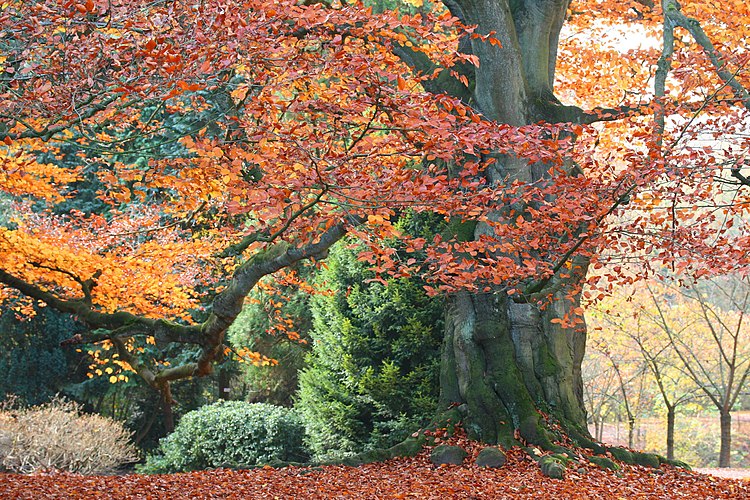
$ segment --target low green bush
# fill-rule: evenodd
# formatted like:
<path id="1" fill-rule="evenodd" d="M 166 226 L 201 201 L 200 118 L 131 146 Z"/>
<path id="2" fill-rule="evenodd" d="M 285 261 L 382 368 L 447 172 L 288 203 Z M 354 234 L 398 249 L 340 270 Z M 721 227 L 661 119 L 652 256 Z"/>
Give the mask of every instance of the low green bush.
<path id="1" fill-rule="evenodd" d="M 50 469 L 87 474 L 102 474 L 112 472 L 121 466 L 138 460 L 138 452 L 131 442 L 131 435 L 120 422 L 99 415 L 82 413 L 81 408 L 77 403 L 56 399 L 47 404 L 23 409 L 0 408 L 0 468 L 14 472 L 27 473 Z"/>
<path id="2" fill-rule="evenodd" d="M 308 454 L 303 443 L 304 425 L 294 411 L 286 408 L 263 403 L 249 403 L 238 401 L 223 401 L 194 410 L 184 415 L 172 434 L 162 440 L 156 454 L 150 455 L 144 465 L 139 467 L 139 472 L 150 473 L 167 473 L 225 467 L 240 468 L 269 463 L 307 460 Z"/>

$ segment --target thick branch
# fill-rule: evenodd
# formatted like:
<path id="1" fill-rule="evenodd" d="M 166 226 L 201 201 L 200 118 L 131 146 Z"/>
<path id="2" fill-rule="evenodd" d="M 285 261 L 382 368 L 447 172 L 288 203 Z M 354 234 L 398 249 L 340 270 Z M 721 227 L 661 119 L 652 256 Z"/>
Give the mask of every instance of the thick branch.
<path id="1" fill-rule="evenodd" d="M 657 145 L 661 148 L 665 124 L 665 113 L 664 102 L 666 91 L 666 79 L 671 69 L 671 62 L 674 49 L 674 27 L 668 20 L 665 13 L 663 25 L 663 45 L 662 52 L 658 61 L 655 76 L 654 91 L 656 106 L 655 114 Z M 667 8 L 666 3 L 663 3 L 663 9 Z"/>
<path id="2" fill-rule="evenodd" d="M 167 341 L 199 344 L 199 327 L 182 325 L 164 320 L 144 317 L 124 311 L 119 311 L 112 313 L 105 313 L 93 310 L 87 300 L 66 300 L 33 284 L 27 282 L 5 271 L 0 268 L 0 282 L 12 288 L 33 299 L 43 302 L 57 311 L 74 315 L 81 321 L 94 330 L 86 334 L 82 334 L 79 340 L 71 343 L 80 343 L 97 342 L 111 337 L 111 335 L 105 335 L 102 330 L 114 332 L 122 328 L 128 328 L 139 327 L 146 331 Z"/>
<path id="3" fill-rule="evenodd" d="M 347 222 L 343 221 L 334 225 L 326 231 L 315 241 L 301 247 L 291 247 L 285 242 L 276 243 L 269 248 L 256 254 L 237 269 L 228 285 L 213 301 L 212 314 L 202 327 L 204 334 L 210 337 L 214 337 L 218 334 L 222 334 L 240 312 L 245 298 L 250 291 L 260 279 L 279 270 L 290 266 L 301 260 L 324 256 L 329 248 L 346 234 L 346 228 Z"/>
<path id="4" fill-rule="evenodd" d="M 620 120 L 628 117 L 642 115 L 648 112 L 649 108 L 650 107 L 641 105 L 642 106 L 620 106 L 613 108 L 604 108 L 598 107 L 591 111 L 581 111 L 580 118 L 576 123 L 587 124 L 591 124 L 599 122 Z"/>
<path id="5" fill-rule="evenodd" d="M 0 270 L 0 282 L 19 291 L 23 294 L 36 300 L 41 301 L 53 308 L 61 312 L 77 315 L 85 314 L 87 307 L 83 301 L 75 300 L 65 300 L 58 297 L 52 293 L 46 291 L 41 288 L 26 282 L 1 269 Z"/>
<path id="6" fill-rule="evenodd" d="M 444 69 L 436 77 L 427 79 L 422 82 L 423 87 L 428 91 L 435 94 L 443 93 L 459 99 L 466 104 L 472 104 L 472 88 L 475 77 L 475 69 L 473 65 L 466 63 L 456 63 L 449 71 Z M 394 44 L 393 52 L 417 74 L 426 75 L 432 75 L 438 67 L 426 54 L 414 50 L 406 46 Z M 468 38 L 464 36 L 459 45 L 459 51 L 466 54 L 471 54 L 471 47 Z M 455 74 L 463 76 L 470 82 L 469 87 L 456 78 Z"/>
<path id="7" fill-rule="evenodd" d="M 736 167 L 731 169 L 731 173 L 732 177 L 736 178 L 740 183 L 746 186 L 750 187 L 750 178 L 746 177 L 747 176 L 742 175 L 739 167 Z"/>
<path id="8" fill-rule="evenodd" d="M 717 74 L 722 80 L 727 85 L 731 88 L 736 98 L 740 100 L 745 108 L 750 110 L 750 93 L 725 66 L 722 62 L 723 56 L 715 47 L 703 30 L 698 20 L 686 16 L 681 12 L 681 8 L 679 4 L 676 0 L 664 0 L 662 3 L 663 13 L 665 20 L 665 36 L 668 27 L 671 37 L 671 31 L 678 26 L 687 30 L 692 36 L 696 43 L 701 46 L 713 65 Z"/>
<path id="9" fill-rule="evenodd" d="M 347 221 L 342 221 L 328 229 L 316 240 L 301 247 L 291 247 L 285 242 L 280 242 L 257 254 L 238 268 L 227 286 L 213 301 L 211 314 L 201 327 L 205 342 L 202 353 L 197 363 L 196 375 L 205 375 L 212 371 L 212 363 L 220 353 L 226 331 L 241 311 L 245 298 L 256 284 L 264 277 L 305 259 L 325 257 L 329 248 L 346 234 Z M 360 223 L 358 218 L 354 223 Z"/>

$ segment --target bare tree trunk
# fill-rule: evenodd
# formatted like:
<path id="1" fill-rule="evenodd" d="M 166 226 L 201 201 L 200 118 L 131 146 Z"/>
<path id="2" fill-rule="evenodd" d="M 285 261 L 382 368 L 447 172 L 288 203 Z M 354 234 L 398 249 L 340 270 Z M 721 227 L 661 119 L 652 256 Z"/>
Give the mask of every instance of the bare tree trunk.
<path id="1" fill-rule="evenodd" d="M 598 436 L 601 436 L 602 432 L 600 428 L 601 424 L 599 418 L 597 417 L 598 418 L 594 418 L 594 438 L 597 439 L 602 439 Z"/>
<path id="2" fill-rule="evenodd" d="M 628 420 L 628 445 L 630 448 L 634 448 L 634 438 L 635 422 L 635 418 L 631 415 L 629 415 Z"/>
<path id="3" fill-rule="evenodd" d="M 731 414 L 729 410 L 724 410 L 722 409 L 720 413 L 720 442 L 719 467 L 730 467 L 731 437 Z"/>
<path id="4" fill-rule="evenodd" d="M 164 427 L 167 433 L 173 433 L 175 425 L 174 423 L 173 402 L 168 384 L 167 383 L 161 391 L 161 404 L 163 413 Z"/>
<path id="5" fill-rule="evenodd" d="M 224 400 L 230 400 L 230 384 L 231 374 L 229 370 L 223 367 L 218 370 L 217 378 L 218 394 L 218 398 Z"/>
<path id="6" fill-rule="evenodd" d="M 667 408 L 667 436 L 666 440 L 667 450 L 667 457 L 670 461 L 674 459 L 674 442 L 675 420 L 675 407 L 670 404 Z"/>
<path id="7" fill-rule="evenodd" d="M 134 443 L 137 447 L 141 442 L 148 434 L 152 427 L 155 421 L 158 414 L 158 410 L 156 410 L 151 412 L 148 418 L 138 431 L 135 436 L 133 440 Z"/>

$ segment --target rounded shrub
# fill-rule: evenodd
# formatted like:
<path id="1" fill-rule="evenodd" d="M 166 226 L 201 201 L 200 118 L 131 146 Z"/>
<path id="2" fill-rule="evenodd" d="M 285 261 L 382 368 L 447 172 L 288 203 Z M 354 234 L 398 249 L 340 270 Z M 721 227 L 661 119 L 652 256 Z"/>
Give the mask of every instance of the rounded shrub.
<path id="1" fill-rule="evenodd" d="M 85 414 L 77 403 L 56 398 L 50 402 L 36 407 L 11 410 L 0 407 L 0 470 L 24 473 L 31 473 L 47 469 L 53 469 L 84 474 L 101 474 L 114 472 L 124 465 L 138 461 L 138 452 L 131 440 L 131 435 L 120 422 L 95 414 Z"/>
<path id="2" fill-rule="evenodd" d="M 283 407 L 262 403 L 249 403 L 238 401 L 222 401 L 190 412 L 184 415 L 172 434 L 162 440 L 157 454 L 149 456 L 145 465 L 139 468 L 142 473 L 165 473 L 225 467 L 239 468 L 277 462 L 304 461 L 309 457 L 303 443 L 304 425 L 294 411 Z"/>

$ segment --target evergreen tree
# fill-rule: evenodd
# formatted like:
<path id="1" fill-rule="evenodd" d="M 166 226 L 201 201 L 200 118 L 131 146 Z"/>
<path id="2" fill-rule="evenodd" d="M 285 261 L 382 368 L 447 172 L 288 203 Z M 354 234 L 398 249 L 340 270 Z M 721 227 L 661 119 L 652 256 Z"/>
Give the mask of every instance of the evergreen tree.
<path id="1" fill-rule="evenodd" d="M 310 448 L 320 458 L 339 456 L 364 449 L 393 445 L 427 422 L 433 416 L 438 393 L 439 351 L 443 328 L 441 299 L 428 297 L 417 279 L 390 279 L 386 285 L 372 280 L 376 275 L 357 259 L 358 251 L 339 244 L 332 251 L 318 278 L 320 286 L 328 288 L 333 293 L 317 295 L 312 300 L 313 326 L 313 347 L 308 359 L 309 366 L 301 372 L 297 407 L 305 420 Z"/>
<path id="2" fill-rule="evenodd" d="M 0 381 L 0 401 L 13 394 L 20 399 L 20 404 L 37 405 L 48 401 L 58 393 L 63 391 L 64 385 L 74 379 L 77 371 L 80 378 L 84 375 L 80 370 L 82 355 L 68 349 L 62 349 L 58 343 L 74 334 L 76 330 L 82 328 L 69 317 L 46 308 L 40 308 L 33 317 L 24 319 L 17 317 L 16 313 L 10 309 L 4 310 L 0 316 Z"/>

